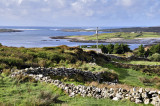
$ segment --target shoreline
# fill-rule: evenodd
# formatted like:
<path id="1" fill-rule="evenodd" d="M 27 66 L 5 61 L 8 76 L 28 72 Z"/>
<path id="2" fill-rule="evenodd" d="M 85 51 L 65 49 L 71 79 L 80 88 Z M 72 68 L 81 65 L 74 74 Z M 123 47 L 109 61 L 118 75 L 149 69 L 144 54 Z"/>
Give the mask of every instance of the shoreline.
<path id="1" fill-rule="evenodd" d="M 131 39 L 117 38 L 113 38 L 102 40 L 98 40 L 99 43 L 120 43 L 135 44 L 145 44 L 150 45 L 160 43 L 160 38 L 157 38 L 151 37 L 149 38 L 141 38 Z M 68 39 L 68 41 L 73 42 L 88 43 L 95 43 L 98 41 L 94 40 L 86 40 L 82 38 L 84 37 L 79 37 L 65 36 L 58 36 L 56 37 L 49 37 L 52 39 Z"/>

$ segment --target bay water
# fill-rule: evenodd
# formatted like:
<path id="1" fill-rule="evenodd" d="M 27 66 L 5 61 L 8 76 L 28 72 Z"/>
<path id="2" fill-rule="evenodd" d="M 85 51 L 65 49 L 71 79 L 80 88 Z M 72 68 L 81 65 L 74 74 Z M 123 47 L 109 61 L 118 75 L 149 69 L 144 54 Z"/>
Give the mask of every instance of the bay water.
<path id="1" fill-rule="evenodd" d="M 71 47 L 75 46 L 84 45 L 94 45 L 97 43 L 87 43 L 71 42 L 67 40 L 69 39 L 52 39 L 49 37 L 60 36 L 65 36 L 82 35 L 87 35 L 89 36 L 95 34 L 94 30 L 93 32 L 82 31 L 80 32 L 66 32 L 61 29 L 95 29 L 95 27 L 27 27 L 29 26 L 25 27 L 7 26 L 0 26 L 0 29 L 11 29 L 22 30 L 22 32 L 10 32 L 0 33 L 0 42 L 2 45 L 16 47 L 24 47 L 28 48 L 37 47 L 50 47 L 62 45 L 66 45 Z M 138 47 L 141 44 L 129 44 L 129 45 L 132 50 Z M 101 27 L 101 29 L 106 29 L 109 27 Z M 108 44 L 106 43 L 98 43 L 101 44 Z M 98 32 L 101 33 L 105 33 L 103 32 Z M 107 31 L 106 33 L 108 33 Z"/>

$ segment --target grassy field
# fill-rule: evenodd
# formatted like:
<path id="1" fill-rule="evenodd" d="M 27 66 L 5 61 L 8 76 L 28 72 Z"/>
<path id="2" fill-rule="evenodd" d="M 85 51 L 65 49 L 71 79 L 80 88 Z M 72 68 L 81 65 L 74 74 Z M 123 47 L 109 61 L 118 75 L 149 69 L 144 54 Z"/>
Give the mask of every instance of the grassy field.
<path id="1" fill-rule="evenodd" d="M 8 77 L 4 75 L 1 76 L 5 77 L 2 79 L 0 76 L 0 105 L 9 105 L 22 106 L 26 106 L 45 105 L 74 105 L 79 106 L 84 105 L 86 106 L 91 105 L 95 105 L 102 106 L 100 105 L 110 106 L 137 106 L 137 104 L 129 102 L 128 100 L 120 101 L 116 102 L 109 99 L 100 99 L 100 100 L 92 98 L 86 97 L 83 98 L 83 97 L 78 96 L 74 98 L 72 98 L 70 97 L 61 90 L 55 86 L 50 84 L 42 83 L 37 83 L 27 82 L 19 83 L 15 80 Z M 56 99 L 52 99 L 48 97 L 57 97 L 55 96 L 59 97 Z M 138 106 L 144 106 L 143 104 L 139 104 Z"/>
<path id="2" fill-rule="evenodd" d="M 146 61 L 120 61 L 123 63 L 129 64 L 133 64 L 138 65 L 136 64 L 143 65 L 160 65 L 160 62 L 156 62 Z"/>
<path id="3" fill-rule="evenodd" d="M 105 71 L 118 74 L 118 77 L 121 84 L 123 84 L 131 86 L 141 87 L 150 88 L 154 88 L 159 89 L 160 87 L 160 85 L 156 85 L 157 81 L 155 84 L 154 82 L 146 84 L 147 83 L 143 83 L 143 81 L 139 80 L 142 78 L 152 80 L 156 77 L 159 78 L 157 75 L 150 75 L 149 73 L 149 75 L 146 73 L 140 72 L 142 71 L 137 71 L 132 69 L 128 69 L 115 67 L 114 65 L 107 63 L 109 64 L 104 64 L 101 66 L 102 65 L 91 64 L 85 63 L 77 67 L 74 68 L 79 68 L 83 70 L 84 71 L 89 71 L 96 72 Z M 75 84 L 79 84 L 80 83 L 74 82 Z M 84 84 L 86 83 L 82 83 L 80 84 Z M 71 83 L 70 81 L 69 83 Z"/>
<path id="4" fill-rule="evenodd" d="M 160 33 L 150 32 L 135 33 L 125 32 L 117 32 L 115 33 L 105 33 L 99 34 L 98 39 L 102 40 L 103 39 L 118 38 L 130 39 L 141 38 L 155 38 L 160 37 Z M 69 38 L 76 38 L 79 39 L 77 38 L 88 40 L 96 40 L 96 38 L 97 40 L 96 35 L 91 35 L 93 36 L 72 36 Z"/>
<path id="5" fill-rule="evenodd" d="M 150 79 L 156 76 L 151 76 L 143 73 L 139 71 L 136 71 L 132 69 L 118 68 L 111 64 L 107 64 L 103 67 L 106 67 L 115 71 L 119 76 L 119 80 L 121 83 L 133 86 L 142 87 L 148 87 L 155 88 L 155 86 L 147 86 L 142 82 L 141 82 L 139 78 L 143 77 L 144 78 Z"/>

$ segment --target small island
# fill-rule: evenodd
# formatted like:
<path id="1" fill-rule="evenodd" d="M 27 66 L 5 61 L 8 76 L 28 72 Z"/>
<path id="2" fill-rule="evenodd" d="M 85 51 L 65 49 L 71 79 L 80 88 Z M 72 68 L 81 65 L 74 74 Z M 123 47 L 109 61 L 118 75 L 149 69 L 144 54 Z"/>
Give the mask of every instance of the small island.
<path id="1" fill-rule="evenodd" d="M 0 33 L 5 32 L 23 32 L 21 30 L 9 29 L 0 29 Z"/>

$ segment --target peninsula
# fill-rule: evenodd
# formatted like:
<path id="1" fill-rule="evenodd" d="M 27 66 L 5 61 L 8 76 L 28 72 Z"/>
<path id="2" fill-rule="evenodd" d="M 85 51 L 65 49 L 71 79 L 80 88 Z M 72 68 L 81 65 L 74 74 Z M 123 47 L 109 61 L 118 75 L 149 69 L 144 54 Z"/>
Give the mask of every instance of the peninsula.
<path id="1" fill-rule="evenodd" d="M 160 33 L 156 32 L 115 32 L 113 33 L 103 33 L 99 34 L 98 38 L 100 43 L 120 43 L 137 44 L 155 44 L 160 42 Z M 92 36 L 85 35 L 81 36 L 77 35 L 78 36 L 64 36 L 52 37 L 49 38 L 53 39 L 67 39 L 71 42 L 76 42 L 91 43 L 95 43 L 96 41 L 96 35 L 90 35 Z"/>

